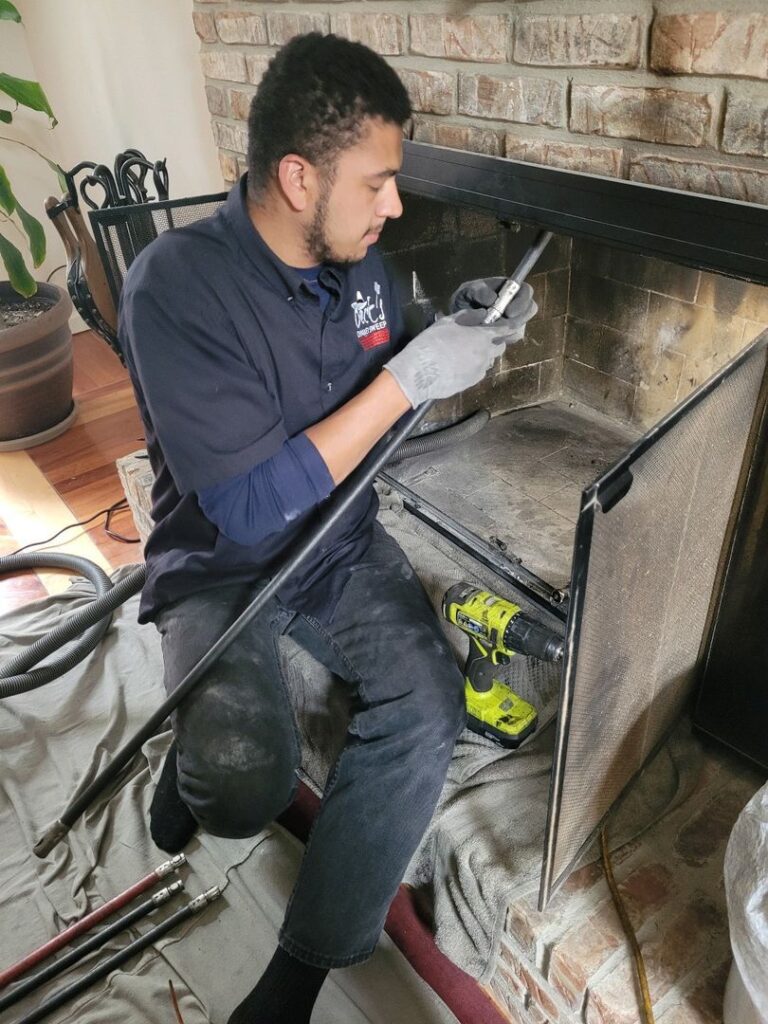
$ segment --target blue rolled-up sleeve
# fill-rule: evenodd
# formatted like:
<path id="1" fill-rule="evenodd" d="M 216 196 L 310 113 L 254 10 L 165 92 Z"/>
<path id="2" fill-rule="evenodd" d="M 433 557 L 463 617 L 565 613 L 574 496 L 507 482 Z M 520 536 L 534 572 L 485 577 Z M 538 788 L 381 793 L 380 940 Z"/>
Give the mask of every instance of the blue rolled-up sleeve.
<path id="1" fill-rule="evenodd" d="M 312 442 L 304 433 L 286 441 L 277 454 L 255 466 L 249 472 L 198 491 L 198 501 L 204 514 L 228 539 L 245 546 L 250 546 L 283 529 L 311 508 L 317 506 L 330 495 L 334 487 L 334 481 L 324 461 Z"/>

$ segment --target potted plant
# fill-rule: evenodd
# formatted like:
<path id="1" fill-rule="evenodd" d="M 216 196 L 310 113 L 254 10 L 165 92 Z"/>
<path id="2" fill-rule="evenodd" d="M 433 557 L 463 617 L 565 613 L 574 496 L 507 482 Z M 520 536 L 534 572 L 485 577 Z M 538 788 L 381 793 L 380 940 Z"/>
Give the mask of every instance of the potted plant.
<path id="1" fill-rule="evenodd" d="M 72 396 L 72 341 L 68 323 L 73 307 L 67 292 L 56 285 L 35 281 L 19 246 L 28 251 L 33 268 L 40 266 L 46 255 L 45 235 L 41 223 L 18 202 L 5 169 L 0 164 L 0 257 L 7 273 L 7 280 L 0 280 L 0 451 L 24 448 L 47 441 L 67 428 L 74 418 L 75 412 Z M 48 116 L 52 128 L 57 123 L 45 94 L 39 83 L 0 72 L 0 117 L 0 125 L 11 125 L 16 108 L 23 106 Z M 0 140 L 32 151 L 49 164 L 63 190 L 67 188 L 61 168 L 26 143 L 2 134 Z M 21 22 L 20 14 L 10 0 L 0 0 L 0 21 Z M 9 99 L 14 109 L 3 109 Z"/>

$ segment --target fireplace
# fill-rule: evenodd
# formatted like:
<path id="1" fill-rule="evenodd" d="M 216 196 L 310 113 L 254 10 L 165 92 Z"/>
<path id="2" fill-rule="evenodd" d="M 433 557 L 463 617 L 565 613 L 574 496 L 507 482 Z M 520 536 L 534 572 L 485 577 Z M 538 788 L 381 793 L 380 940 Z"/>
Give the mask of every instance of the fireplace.
<path id="1" fill-rule="evenodd" d="M 724 577 L 737 538 L 749 531 L 752 550 L 761 548 L 754 521 L 764 513 L 765 501 L 744 504 L 747 481 L 759 487 L 755 465 L 763 458 L 768 310 L 767 208 L 410 143 L 403 166 L 406 215 L 388 233 L 383 244 L 405 287 L 415 325 L 425 310 L 445 309 L 450 289 L 465 278 L 509 273 L 538 227 L 559 233 L 531 277 L 541 307 L 522 344 L 511 348 L 483 385 L 436 407 L 432 420 L 447 421 L 487 404 L 497 415 L 535 406 L 544 409 L 562 400 L 588 407 L 639 434 L 616 459 L 616 436 L 607 437 L 613 465 L 598 464 L 583 491 L 573 544 L 566 649 L 540 900 L 542 908 L 579 860 L 604 818 L 689 704 L 714 634 L 718 639 L 720 685 L 729 642 L 718 606 L 732 604 L 731 591 L 759 590 L 762 580 L 743 563 Z M 761 676 L 755 644 L 767 660 L 757 614 L 742 616 L 737 636 L 752 643 L 751 674 L 743 676 L 741 704 L 745 725 Z M 534 567 L 559 594 L 563 585 L 556 564 Z M 740 748 L 753 759 L 768 764 L 768 750 L 754 741 Z M 701 727 L 717 737 L 722 730 L 711 712 Z M 726 740 L 732 747 L 740 726 L 731 719 Z M 704 693 L 715 703 L 710 666 Z"/>
<path id="2" fill-rule="evenodd" d="M 408 474 L 395 474 L 388 482 L 401 489 L 407 507 L 496 570 L 566 632 L 568 639 L 541 894 L 542 906 L 566 877 L 604 817 L 666 735 L 697 683 L 702 652 L 718 622 L 716 611 L 727 597 L 729 552 L 746 527 L 745 488 L 765 434 L 755 428 L 765 406 L 764 370 L 767 335 L 755 343 L 768 321 L 768 208 L 755 205 L 407 142 L 400 181 L 406 215 L 387 226 L 381 248 L 398 281 L 411 330 L 417 330 L 434 311 L 445 309 L 452 289 L 467 278 L 510 272 L 539 228 L 556 234 L 531 276 L 540 308 L 523 341 L 505 353 L 486 380 L 463 395 L 436 405 L 424 430 L 451 423 L 482 407 L 489 409 L 508 449 L 525 435 L 537 445 L 546 431 L 588 429 L 591 458 L 568 476 L 560 499 L 582 499 L 562 537 L 547 545 L 533 565 L 505 556 L 505 542 L 477 528 L 473 515 L 435 502 Z M 131 258 L 155 233 L 209 214 L 224 197 L 211 196 L 94 212 L 92 222 L 116 298 Z M 660 644 L 677 654 L 650 668 L 642 644 L 654 652 Z M 668 559 L 704 566 L 699 574 L 670 573 Z M 601 704 L 601 729 L 589 727 L 588 705 Z M 586 808 L 584 796 L 598 781 L 601 797 Z M 638 679 L 654 678 L 638 703 Z M 615 715 L 604 705 L 608 681 Z M 603 453 L 594 447 L 601 436 L 608 439 Z M 643 533 L 644 543 L 634 543 L 632 530 Z M 596 760 L 601 764 L 597 779 L 589 773 Z M 543 419 L 554 408 L 556 423 Z"/>
<path id="3" fill-rule="evenodd" d="M 716 687 L 714 699 L 702 685 L 695 714 L 701 727 L 717 735 L 723 721 L 703 721 L 727 675 L 734 621 L 741 635 L 755 633 L 743 611 L 765 616 L 765 586 L 756 588 L 751 552 L 765 545 L 765 364 L 767 336 L 749 348 L 768 326 L 767 208 L 409 142 L 400 182 L 405 212 L 382 236 L 382 248 L 396 275 L 412 330 L 447 303 L 455 286 L 473 276 L 509 272 L 539 228 L 553 229 L 555 237 L 531 276 L 540 308 L 522 343 L 509 349 L 486 380 L 460 397 L 436 403 L 427 430 L 446 425 L 484 408 L 494 415 L 481 433 L 463 443 L 464 457 L 420 457 L 388 471 L 386 485 L 414 515 L 497 574 L 500 594 L 517 595 L 569 638 L 566 668 L 533 681 L 549 694 L 562 692 L 542 875 L 539 906 L 552 903 L 548 913 L 537 913 L 532 895 L 510 905 L 499 968 L 489 987 L 515 1020 L 582 1020 L 587 1002 L 635 1010 L 628 964 L 609 969 L 619 941 L 593 923 L 598 896 L 594 864 L 570 873 L 599 824 L 686 707 L 700 675 Z M 94 232 L 116 294 L 134 254 L 158 232 L 212 213 L 223 195 L 92 213 Z M 614 717 L 605 718 L 601 671 L 637 691 L 648 650 L 674 652 L 654 673 L 644 707 L 613 690 Z M 656 893 L 669 892 L 664 869 L 641 861 L 632 875 Z M 694 901 L 679 914 L 694 929 L 713 920 L 715 911 Z M 668 571 L 671 550 L 681 566 L 694 562 L 695 601 L 687 601 L 688 577 Z M 689 523 L 686 544 L 671 530 L 662 545 L 658 530 L 682 517 Z M 487 469 L 501 475 L 499 494 L 480 476 Z M 753 776 L 732 786 L 739 808 Z M 761 762 L 762 729 L 746 754 Z M 747 692 L 736 703 L 747 718 L 755 698 Z M 726 743 L 743 734 L 738 722 L 729 721 Z M 754 670 L 766 651 L 748 650 Z M 597 704 L 606 736 L 591 721 Z"/>

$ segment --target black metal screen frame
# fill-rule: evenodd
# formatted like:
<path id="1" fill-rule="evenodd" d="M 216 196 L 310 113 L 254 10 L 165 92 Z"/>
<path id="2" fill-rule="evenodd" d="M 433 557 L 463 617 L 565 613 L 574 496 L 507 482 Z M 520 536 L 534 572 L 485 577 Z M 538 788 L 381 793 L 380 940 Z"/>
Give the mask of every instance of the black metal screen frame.
<path id="1" fill-rule="evenodd" d="M 402 191 L 489 213 L 504 221 L 521 221 L 558 233 L 583 238 L 700 269 L 768 286 L 768 206 L 649 185 L 615 178 L 551 168 L 542 165 L 450 149 L 425 143 L 405 141 L 403 165 L 396 182 Z M 139 214 L 165 211 L 172 223 L 173 210 L 198 204 L 224 202 L 228 192 L 93 211 L 89 215 L 116 304 L 119 297 L 110 269 L 115 256 L 105 230 L 113 226 L 125 235 Z M 130 248 L 130 235 L 126 234 L 125 247 Z"/>
<path id="2" fill-rule="evenodd" d="M 577 671 L 582 619 L 588 581 L 593 529 L 596 512 L 608 511 L 621 501 L 632 485 L 631 469 L 634 463 L 746 362 L 768 349 L 768 329 L 673 409 L 642 437 L 607 471 L 582 492 L 581 508 L 575 532 L 569 613 L 566 632 L 560 708 L 557 721 L 553 769 L 551 778 L 538 909 L 543 910 L 553 894 L 567 878 L 588 848 L 613 808 L 620 802 L 650 759 L 670 736 L 668 732 L 660 737 L 638 770 L 627 781 L 621 791 L 558 876 L 554 879 L 552 864 L 560 814 L 571 714 L 575 692 L 574 684 Z M 724 533 L 719 567 L 710 600 L 710 611 L 700 641 L 698 665 L 700 672 L 709 640 L 714 609 L 719 595 L 725 561 L 724 553 L 729 548 L 736 518 L 733 513 Z M 747 442 L 738 486 L 733 501 L 733 509 L 739 508 L 751 453 Z M 753 433 L 755 418 L 762 415 L 759 402 L 753 413 Z"/>

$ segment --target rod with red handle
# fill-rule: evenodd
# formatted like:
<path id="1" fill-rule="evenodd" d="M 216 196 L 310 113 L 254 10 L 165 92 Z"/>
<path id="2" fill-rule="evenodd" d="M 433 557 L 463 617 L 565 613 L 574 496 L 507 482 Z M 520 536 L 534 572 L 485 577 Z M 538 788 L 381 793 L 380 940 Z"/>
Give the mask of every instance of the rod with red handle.
<path id="1" fill-rule="evenodd" d="M 14 985 L 10 991 L 0 995 L 0 1013 L 14 1005 L 46 983 L 52 978 L 56 977 L 103 945 L 116 935 L 132 927 L 138 921 L 152 913 L 185 887 L 183 881 L 177 880 L 152 895 L 125 914 L 117 918 L 104 928 L 97 931 L 65 953 L 53 960 L 49 964 L 30 976 Z"/>
<path id="2" fill-rule="evenodd" d="M 195 898 L 172 915 L 125 947 L 95 965 L 89 972 L 73 981 L 70 985 L 56 991 L 15 1024 L 35 1024 L 88 988 L 95 982 L 106 977 L 115 969 L 133 958 L 145 949 L 156 942 L 183 921 L 198 913 L 222 894 L 218 887 L 213 887 Z"/>
<path id="3" fill-rule="evenodd" d="M 184 854 L 179 854 L 162 863 L 154 870 L 100 907 L 85 916 L 30 953 L 21 960 L 0 972 L 0 990 L 57 952 L 73 940 L 88 931 L 103 920 L 122 908 L 161 879 L 185 863 L 186 859 Z"/>

